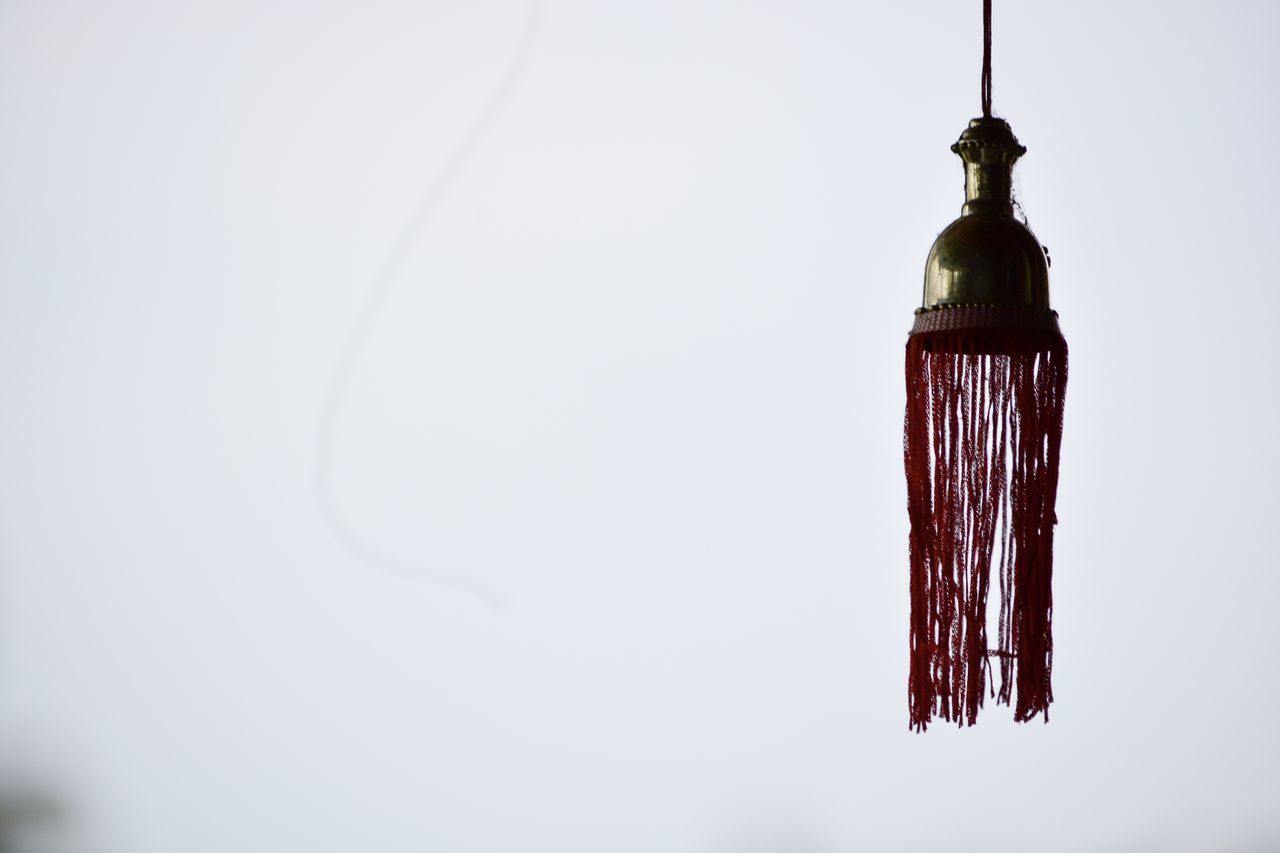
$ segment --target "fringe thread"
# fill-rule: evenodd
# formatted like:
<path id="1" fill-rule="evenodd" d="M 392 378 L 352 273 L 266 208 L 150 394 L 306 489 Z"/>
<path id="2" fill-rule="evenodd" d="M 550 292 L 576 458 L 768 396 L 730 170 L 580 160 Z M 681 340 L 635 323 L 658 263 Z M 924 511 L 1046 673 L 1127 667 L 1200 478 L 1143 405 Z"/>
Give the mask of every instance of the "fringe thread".
<path id="1" fill-rule="evenodd" d="M 1046 723 L 1052 696 L 1052 544 L 1067 367 L 1067 346 L 1055 328 L 977 329 L 918 332 L 909 338 L 906 355 L 907 405 L 903 437 L 910 517 L 911 607 L 909 701 L 911 727 L 923 732 L 935 715 L 961 726 L 975 724 L 994 656 L 999 666 L 999 689 L 991 688 L 996 702 L 1015 705 L 1015 720 L 1026 721 L 1043 712 Z M 993 572 L 997 575 L 1000 600 L 994 649 L 988 640 L 988 592 Z"/>

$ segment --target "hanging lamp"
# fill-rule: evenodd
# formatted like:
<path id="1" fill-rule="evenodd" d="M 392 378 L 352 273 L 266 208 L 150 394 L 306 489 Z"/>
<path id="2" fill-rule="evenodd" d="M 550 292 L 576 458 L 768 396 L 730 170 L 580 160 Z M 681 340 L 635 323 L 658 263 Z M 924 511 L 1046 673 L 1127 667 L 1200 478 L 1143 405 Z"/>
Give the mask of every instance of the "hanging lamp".
<path id="1" fill-rule="evenodd" d="M 952 148 L 965 164 L 965 200 L 961 216 L 939 234 L 926 261 L 923 299 L 906 345 L 906 403 L 904 449 L 910 523 L 910 726 L 922 732 L 935 717 L 961 726 L 974 724 L 989 686 L 995 702 L 1013 706 L 1017 722 L 1047 715 L 1052 700 L 1052 549 L 1068 350 L 1049 300 L 1047 252 L 1024 223 L 1013 217 L 1012 168 L 1025 151 L 1006 122 L 991 112 L 991 0 L 983 0 L 984 44 L 981 86 L 982 117 L 973 119 Z M 993 625 L 989 628 L 988 601 L 993 588 L 1000 601 Z"/>

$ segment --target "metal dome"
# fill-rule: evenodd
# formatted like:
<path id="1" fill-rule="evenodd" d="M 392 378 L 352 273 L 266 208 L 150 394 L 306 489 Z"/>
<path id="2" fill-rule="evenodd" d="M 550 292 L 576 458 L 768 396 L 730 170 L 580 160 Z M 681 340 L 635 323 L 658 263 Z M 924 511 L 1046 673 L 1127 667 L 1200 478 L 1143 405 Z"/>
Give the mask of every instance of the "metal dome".
<path id="1" fill-rule="evenodd" d="M 1049 309 L 1048 261 L 1046 253 L 1032 232 L 1013 216 L 1011 177 L 1013 164 L 1025 151 L 1003 118 L 975 118 L 952 148 L 964 161 L 966 201 L 961 216 L 939 234 L 929 254 L 925 272 L 922 310 L 964 306 L 1002 306 Z"/>

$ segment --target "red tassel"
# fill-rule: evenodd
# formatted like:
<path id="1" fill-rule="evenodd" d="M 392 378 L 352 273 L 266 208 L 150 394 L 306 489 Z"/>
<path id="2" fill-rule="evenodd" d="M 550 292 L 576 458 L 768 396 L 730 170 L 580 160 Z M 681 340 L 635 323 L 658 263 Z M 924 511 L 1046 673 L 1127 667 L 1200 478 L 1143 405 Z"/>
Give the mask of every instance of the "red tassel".
<path id="1" fill-rule="evenodd" d="M 911 607 L 909 701 L 911 727 L 923 732 L 935 715 L 958 725 L 975 724 L 994 656 L 998 661 L 1000 684 L 992 693 L 998 703 L 1014 704 L 1016 721 L 1028 721 L 1052 704 L 1052 545 L 1064 398 L 1067 379 L 1067 348 L 1053 315 L 1046 311 L 1027 324 L 984 315 L 968 328 L 955 328 L 973 309 L 944 309 L 946 322 L 918 322 L 905 351 L 907 400 L 904 441 L 910 519 Z M 989 641 L 987 603 L 993 572 L 1001 598 L 993 649 Z"/>

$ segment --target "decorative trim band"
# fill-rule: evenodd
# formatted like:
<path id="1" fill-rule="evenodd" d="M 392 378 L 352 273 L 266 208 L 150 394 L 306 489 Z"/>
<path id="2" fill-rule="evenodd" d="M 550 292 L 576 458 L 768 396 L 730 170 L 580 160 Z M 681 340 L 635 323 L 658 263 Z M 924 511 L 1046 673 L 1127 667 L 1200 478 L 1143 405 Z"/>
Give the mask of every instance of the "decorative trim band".
<path id="1" fill-rule="evenodd" d="M 1058 316 L 1056 311 L 1041 307 L 988 305 L 945 305 L 917 310 L 911 334 L 976 329 L 1018 329 L 1059 332 Z"/>

